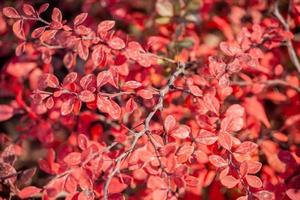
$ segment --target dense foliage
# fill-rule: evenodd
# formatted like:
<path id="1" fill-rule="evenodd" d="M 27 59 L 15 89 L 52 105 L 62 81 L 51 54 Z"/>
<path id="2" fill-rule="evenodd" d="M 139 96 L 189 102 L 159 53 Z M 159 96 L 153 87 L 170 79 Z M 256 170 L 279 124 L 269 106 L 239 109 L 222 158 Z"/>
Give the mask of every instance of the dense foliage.
<path id="1" fill-rule="evenodd" d="M 106 0 L 22 1 L 2 0 L 0 6 L 0 53 L 1 59 L 0 90 L 0 199 L 38 198 L 47 199 L 151 199 L 156 200 L 175 199 L 232 199 L 245 200 L 300 199 L 300 64 L 298 58 L 300 54 L 300 0 L 153 0 Z"/>

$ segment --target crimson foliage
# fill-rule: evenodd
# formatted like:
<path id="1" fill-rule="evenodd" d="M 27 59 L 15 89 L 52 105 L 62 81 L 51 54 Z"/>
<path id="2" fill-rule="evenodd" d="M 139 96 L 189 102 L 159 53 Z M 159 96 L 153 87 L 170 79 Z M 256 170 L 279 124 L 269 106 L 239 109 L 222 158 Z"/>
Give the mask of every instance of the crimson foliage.
<path id="1" fill-rule="evenodd" d="M 300 120 L 300 64 L 298 58 L 299 52 L 300 0 L 283 1 L 177 0 L 138 1 L 124 0 L 85 1 L 59 1 L 56 5 L 42 4 L 37 1 L 22 3 L 4 1 L 0 15 L 1 50 L 0 109 L 1 134 L 0 175 L 0 194 L 2 198 L 81 199 L 152 199 L 159 200 L 172 199 L 232 199 L 245 200 L 300 199 L 300 150 L 299 146 Z"/>

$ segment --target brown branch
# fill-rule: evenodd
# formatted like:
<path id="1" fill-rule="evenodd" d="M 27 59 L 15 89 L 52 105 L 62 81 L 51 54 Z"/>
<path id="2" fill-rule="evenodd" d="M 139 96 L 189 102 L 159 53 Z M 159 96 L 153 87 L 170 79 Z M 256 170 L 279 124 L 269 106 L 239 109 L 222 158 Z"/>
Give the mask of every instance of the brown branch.
<path id="1" fill-rule="evenodd" d="M 245 182 L 241 173 L 238 166 L 234 163 L 233 158 L 234 156 L 232 152 L 231 151 L 227 151 L 228 153 L 229 164 L 233 167 L 236 172 L 243 187 L 248 197 L 247 199 L 249 200 L 253 200 L 253 194 L 249 188 L 249 185 Z"/>
<path id="2" fill-rule="evenodd" d="M 180 63 L 177 68 L 176 70 L 171 76 L 168 81 L 167 85 L 160 90 L 159 93 L 160 96 L 158 102 L 150 113 L 149 113 L 144 122 L 144 129 L 139 132 L 136 133 L 130 146 L 128 150 L 119 155 L 115 160 L 116 163 L 115 166 L 110 172 L 104 186 L 104 192 L 103 197 L 104 195 L 104 200 L 108 200 L 108 188 L 112 179 L 115 175 L 116 173 L 120 171 L 121 162 L 128 156 L 129 156 L 136 146 L 139 139 L 150 130 L 150 123 L 155 113 L 163 108 L 163 104 L 164 98 L 169 92 L 177 77 L 184 73 L 186 68 L 188 64 L 184 63 Z"/>
<path id="3" fill-rule="evenodd" d="M 289 87 L 295 90 L 299 93 L 300 93 L 300 88 L 296 86 L 290 84 L 282 80 L 278 79 L 273 79 L 275 80 L 270 80 L 254 82 L 255 83 L 251 82 L 237 82 L 239 81 L 235 82 L 231 82 L 232 85 L 246 86 L 250 86 L 254 84 L 263 84 L 267 86 L 281 85 L 282 86 Z"/>
<path id="4" fill-rule="evenodd" d="M 289 56 L 292 62 L 295 66 L 299 73 L 300 73 L 300 63 L 297 57 L 297 55 L 293 46 L 291 39 L 287 39 L 286 44 L 288 50 Z M 286 31 L 290 31 L 288 22 L 285 20 L 279 10 L 279 0 L 277 0 L 275 3 L 274 14 L 278 19 L 285 29 Z"/>

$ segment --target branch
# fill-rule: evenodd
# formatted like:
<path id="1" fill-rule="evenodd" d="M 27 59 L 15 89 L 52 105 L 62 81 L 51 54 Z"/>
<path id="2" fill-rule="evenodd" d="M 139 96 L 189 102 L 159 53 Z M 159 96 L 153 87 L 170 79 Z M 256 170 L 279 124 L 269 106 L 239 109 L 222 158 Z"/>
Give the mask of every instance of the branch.
<path id="1" fill-rule="evenodd" d="M 259 81 L 254 83 L 252 82 L 234 82 L 230 83 L 233 85 L 244 86 L 249 86 L 255 84 L 263 84 L 267 86 L 271 86 L 278 85 L 289 87 L 295 90 L 299 93 L 300 93 L 300 88 L 296 86 L 290 84 L 282 80 L 278 79 L 275 79 L 273 80 Z"/>
<path id="2" fill-rule="evenodd" d="M 287 39 L 286 45 L 288 50 L 289 56 L 292 62 L 295 66 L 298 72 L 300 73 L 300 63 L 297 57 L 297 55 L 293 46 L 291 39 Z M 281 23 L 285 29 L 286 31 L 290 31 L 288 22 L 285 20 L 279 10 L 279 0 L 277 0 L 275 3 L 274 15 L 276 16 Z"/>
<path id="3" fill-rule="evenodd" d="M 104 200 L 108 200 L 108 189 L 111 181 L 115 174 L 120 171 L 121 162 L 133 151 L 139 139 L 150 130 L 150 122 L 157 111 L 162 110 L 163 106 L 164 97 L 168 94 L 171 89 L 171 87 L 179 75 L 184 74 L 185 70 L 186 69 L 188 64 L 184 63 L 180 63 L 177 68 L 176 70 L 171 76 L 168 81 L 167 85 L 160 90 L 159 93 L 160 96 L 158 102 L 150 113 L 149 113 L 144 122 L 144 129 L 139 132 L 135 134 L 133 141 L 130 146 L 129 149 L 121 154 L 115 159 L 116 163 L 115 167 L 113 168 L 112 169 L 108 176 L 108 178 L 104 186 Z"/>

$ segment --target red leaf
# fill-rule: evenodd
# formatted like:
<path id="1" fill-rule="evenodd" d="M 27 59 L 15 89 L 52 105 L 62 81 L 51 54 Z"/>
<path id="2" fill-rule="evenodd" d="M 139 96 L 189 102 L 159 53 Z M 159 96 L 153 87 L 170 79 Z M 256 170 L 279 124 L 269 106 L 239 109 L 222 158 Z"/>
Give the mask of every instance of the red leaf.
<path id="1" fill-rule="evenodd" d="M 164 190 L 158 189 L 156 191 L 155 189 L 152 193 L 152 199 L 159 200 L 166 200 L 167 198 L 168 190 L 162 189 Z"/>
<path id="2" fill-rule="evenodd" d="M 142 46 L 137 42 L 133 41 L 131 42 L 129 42 L 127 47 L 126 50 L 127 53 L 130 58 L 136 61 L 140 59 L 141 54 L 142 54 L 146 53 Z"/>
<path id="3" fill-rule="evenodd" d="M 39 79 L 39 85 L 41 89 L 42 87 L 42 89 L 47 87 L 54 88 L 58 88 L 59 84 L 59 81 L 55 75 L 48 73 L 44 73 L 46 74 L 41 75 Z"/>
<path id="4" fill-rule="evenodd" d="M 219 178 L 221 179 L 226 176 L 228 175 L 230 167 L 228 166 L 224 168 L 219 174 Z"/>
<path id="5" fill-rule="evenodd" d="M 191 131 L 189 127 L 185 125 L 180 125 L 180 126 L 171 131 L 171 135 L 174 137 L 181 139 L 185 139 L 185 138 L 189 137 L 190 131 Z"/>
<path id="6" fill-rule="evenodd" d="M 25 169 L 27 170 L 23 171 L 18 181 L 22 184 L 24 184 L 28 182 L 29 182 L 29 180 L 33 177 L 36 172 L 36 168 L 31 168 L 29 169 Z"/>
<path id="7" fill-rule="evenodd" d="M 92 55 L 92 59 L 95 66 L 97 66 L 104 60 L 106 56 L 103 50 L 103 46 L 101 45 L 97 45 L 93 50 Z"/>
<path id="8" fill-rule="evenodd" d="M 262 186 L 262 181 L 256 176 L 252 175 L 248 175 L 244 178 L 246 178 L 247 182 L 249 185 L 250 186 L 254 188 L 261 188 Z"/>
<path id="9" fill-rule="evenodd" d="M 138 105 L 137 107 L 137 103 L 132 99 L 134 98 L 130 98 L 126 103 L 125 108 L 126 112 L 131 113 L 136 109 L 137 109 Z"/>
<path id="10" fill-rule="evenodd" d="M 80 81 L 80 86 L 85 89 L 88 89 L 94 87 L 92 86 L 96 86 L 96 78 L 94 74 L 88 74 L 84 76 L 83 76 Z"/>
<path id="11" fill-rule="evenodd" d="M 279 132 L 274 132 L 272 135 L 272 137 L 281 142 L 288 142 L 288 138 L 289 140 L 288 136 L 283 133 Z"/>
<path id="12" fill-rule="evenodd" d="M 250 153 L 257 148 L 258 145 L 252 142 L 248 141 L 247 141 L 245 142 L 244 142 L 241 144 L 239 146 L 235 151 L 235 153 L 246 154 L 246 153 Z"/>
<path id="13" fill-rule="evenodd" d="M 209 161 L 216 167 L 218 168 L 227 166 L 228 164 L 229 163 L 220 156 L 216 155 L 210 155 L 209 157 Z"/>
<path id="14" fill-rule="evenodd" d="M 127 83 L 126 81 L 122 87 L 123 88 L 137 89 L 138 88 L 142 86 L 142 84 L 140 82 L 136 81 L 127 81 Z"/>
<path id="15" fill-rule="evenodd" d="M 254 194 L 258 199 L 259 200 L 275 200 L 275 196 L 274 193 L 264 190 L 257 192 Z"/>
<path id="16" fill-rule="evenodd" d="M 228 64 L 226 68 L 229 72 L 231 74 L 239 72 L 242 68 L 241 69 L 241 64 L 238 59 L 234 59 L 234 61 Z"/>
<path id="17" fill-rule="evenodd" d="M 77 49 L 79 57 L 84 60 L 88 60 L 87 59 L 89 55 L 89 49 L 81 40 L 78 44 Z"/>
<path id="18" fill-rule="evenodd" d="M 52 12 L 51 18 L 53 21 L 61 23 L 62 21 L 62 15 L 61 11 L 57 8 L 54 8 Z"/>
<path id="19" fill-rule="evenodd" d="M 232 139 L 231 135 L 225 132 L 221 132 L 219 135 L 218 141 L 220 145 L 224 148 L 228 150 L 231 150 L 232 144 Z"/>
<path id="20" fill-rule="evenodd" d="M 97 29 L 97 33 L 99 33 L 101 35 L 100 33 L 105 33 L 112 29 L 115 25 L 115 21 L 111 20 L 107 20 L 100 22 L 98 25 Z"/>
<path id="21" fill-rule="evenodd" d="M 150 90 L 144 89 L 142 89 L 138 91 L 137 94 L 139 96 L 140 96 L 145 99 L 152 99 L 153 98 L 153 94 Z"/>
<path id="22" fill-rule="evenodd" d="M 95 96 L 94 93 L 88 90 L 85 90 L 81 91 L 79 95 L 79 99 L 84 102 L 91 102 L 95 100 Z"/>
<path id="23" fill-rule="evenodd" d="M 232 105 L 227 109 L 225 114 L 227 118 L 228 117 L 243 117 L 243 116 L 245 112 L 245 110 L 241 105 L 237 104 L 234 104 Z"/>
<path id="24" fill-rule="evenodd" d="M 198 97 L 202 96 L 203 92 L 202 91 L 198 86 L 194 85 L 190 85 L 188 86 L 190 91 L 193 95 Z"/>
<path id="25" fill-rule="evenodd" d="M 109 71 L 103 71 L 99 73 L 98 72 L 97 79 L 97 87 L 99 88 L 106 84 L 106 82 L 107 84 L 110 78 L 111 74 L 111 72 Z"/>
<path id="26" fill-rule="evenodd" d="M 10 176 L 13 174 L 17 174 L 17 173 L 14 167 L 12 166 L 8 163 L 6 163 L 2 161 L 1 163 L 0 161 L 0 179 L 4 180 L 11 183 L 16 183 L 14 182 L 18 179 L 17 178 L 16 176 Z M 7 158 L 8 158 L 8 156 L 4 156 Z M 4 157 L 2 154 L 1 157 L 3 156 Z M 11 158 L 14 159 L 14 157 Z M 13 160 L 12 162 L 14 162 Z"/>
<path id="27" fill-rule="evenodd" d="M 75 28 L 75 32 L 80 35 L 82 36 L 90 34 L 92 31 L 92 29 L 86 26 L 82 25 L 79 25 Z"/>
<path id="28" fill-rule="evenodd" d="M 296 114 L 296 115 L 289 116 L 286 120 L 285 118 L 285 126 L 288 127 L 293 125 L 299 121 L 300 121 L 300 114 Z"/>
<path id="29" fill-rule="evenodd" d="M 41 5 L 38 11 L 38 14 L 40 14 L 44 12 L 48 9 L 49 5 L 49 3 L 45 3 Z"/>
<path id="30" fill-rule="evenodd" d="M 166 132 L 172 131 L 175 127 L 176 125 L 176 120 L 172 115 L 168 115 L 165 120 L 164 122 L 164 126 L 166 130 Z"/>
<path id="31" fill-rule="evenodd" d="M 73 152 L 71 153 L 70 153 L 63 159 L 65 163 L 69 165 L 69 166 L 73 166 L 77 165 L 81 163 L 81 154 L 77 152 Z"/>
<path id="32" fill-rule="evenodd" d="M 8 74 L 18 78 L 21 78 L 28 77 L 29 74 L 37 67 L 37 63 L 33 62 L 10 62 L 7 67 L 6 70 L 6 71 Z"/>
<path id="33" fill-rule="evenodd" d="M 75 27 L 76 26 L 82 24 L 86 19 L 88 15 L 88 13 L 82 13 L 78 15 L 77 15 L 74 20 L 73 22 Z"/>
<path id="34" fill-rule="evenodd" d="M 23 26 L 23 20 L 20 20 L 16 21 L 13 25 L 13 31 L 16 36 L 20 39 L 22 40 L 26 40 L 25 35 L 24 29 Z"/>
<path id="35" fill-rule="evenodd" d="M 235 200 L 248 200 L 248 196 L 241 196 L 237 199 Z"/>
<path id="36" fill-rule="evenodd" d="M 70 72 L 70 73 L 66 75 L 63 81 L 63 84 L 64 86 L 67 85 L 74 83 L 77 79 L 78 78 L 78 74 L 75 72 Z"/>
<path id="37" fill-rule="evenodd" d="M 108 113 L 113 119 L 119 119 L 121 115 L 121 109 L 120 107 L 115 101 L 111 100 L 110 99 L 110 103 L 111 101 Z"/>
<path id="38" fill-rule="evenodd" d="M 112 38 L 107 42 L 110 48 L 111 47 L 113 49 L 119 50 L 125 48 L 125 43 L 121 38 L 117 37 L 114 37 Z"/>
<path id="39" fill-rule="evenodd" d="M 40 27 L 36 29 L 31 33 L 31 37 L 35 39 L 36 38 L 38 38 L 42 36 L 42 35 L 45 31 L 46 27 Z"/>
<path id="40" fill-rule="evenodd" d="M 167 189 L 167 185 L 165 181 L 160 177 L 156 176 L 150 176 L 148 179 L 147 183 L 147 187 L 154 190 L 157 189 Z"/>
<path id="41" fill-rule="evenodd" d="M 116 119 L 120 118 L 121 114 L 121 109 L 117 103 L 116 103 L 112 100 L 107 97 L 103 97 L 99 95 L 98 94 L 97 101 L 97 106 L 100 111 L 107 113 L 114 119 Z"/>
<path id="42" fill-rule="evenodd" d="M 53 39 L 57 32 L 57 30 L 47 30 L 45 31 L 44 31 L 40 37 L 40 41 L 42 42 L 47 41 Z"/>
<path id="43" fill-rule="evenodd" d="M 12 7 L 7 7 L 3 8 L 3 11 L 2 11 L 5 16 L 9 18 L 20 18 L 20 16 L 16 9 Z"/>
<path id="44" fill-rule="evenodd" d="M 202 163 L 207 163 L 208 161 L 208 157 L 206 153 L 200 150 L 196 150 L 194 153 L 195 157 L 197 160 L 197 162 Z"/>
<path id="45" fill-rule="evenodd" d="M 54 101 L 53 97 L 49 97 L 49 99 L 48 97 L 45 104 L 47 108 L 48 109 L 52 109 L 54 105 Z"/>
<path id="46" fill-rule="evenodd" d="M 254 96 L 245 99 L 245 104 L 244 106 L 249 115 L 251 115 L 262 122 L 267 128 L 270 128 L 271 126 L 264 109 L 263 105 L 257 100 L 256 96 Z"/>
<path id="47" fill-rule="evenodd" d="M 66 54 L 65 55 L 63 59 L 63 62 L 65 66 L 69 69 L 73 67 L 74 66 L 76 62 L 76 58 L 73 53 L 69 52 Z"/>
<path id="48" fill-rule="evenodd" d="M 63 115 L 64 116 L 69 114 L 73 111 L 74 107 L 74 99 L 72 98 L 67 99 L 69 100 L 63 101 L 63 102 L 61 106 L 61 115 Z"/>
<path id="49" fill-rule="evenodd" d="M 26 42 L 25 41 L 21 43 L 16 47 L 15 51 L 16 55 L 16 56 L 20 56 L 23 52 L 24 53 L 26 45 Z"/>
<path id="50" fill-rule="evenodd" d="M 244 121 L 243 118 L 239 117 L 226 117 L 222 120 L 221 125 L 221 131 L 232 132 L 236 132 L 242 129 L 244 125 Z"/>
<path id="51" fill-rule="evenodd" d="M 199 182 L 198 177 L 190 176 L 188 176 L 184 179 L 187 185 L 193 187 L 197 187 L 197 186 Z"/>
<path id="52" fill-rule="evenodd" d="M 218 78 L 224 74 L 226 69 L 226 63 L 225 65 L 224 61 L 220 60 L 215 57 L 211 57 L 213 56 L 209 57 L 209 71 L 211 75 Z"/>
<path id="53" fill-rule="evenodd" d="M 296 166 L 297 164 L 297 163 L 291 152 L 286 150 L 280 150 L 278 154 L 278 158 L 281 159 L 279 160 L 287 164 L 288 165 L 292 166 Z"/>
<path id="54" fill-rule="evenodd" d="M 38 194 L 39 192 L 40 194 L 41 189 L 34 186 L 30 186 L 23 188 L 20 192 L 19 190 L 18 196 L 23 199 L 29 198 L 34 196 Z"/>
<path id="55" fill-rule="evenodd" d="M 244 177 L 248 172 L 248 165 L 246 161 L 243 161 L 240 165 L 239 169 L 241 177 Z"/>
<path id="56" fill-rule="evenodd" d="M 224 74 L 220 77 L 218 82 L 220 87 L 221 88 L 225 88 L 229 86 L 230 84 L 229 76 L 226 72 L 226 74 Z"/>
<path id="57" fill-rule="evenodd" d="M 255 161 L 247 161 L 248 171 L 249 174 L 254 174 L 258 172 L 261 168 L 262 167 L 262 163 Z"/>
<path id="58" fill-rule="evenodd" d="M 237 54 L 242 52 L 242 51 L 239 45 L 236 43 L 221 42 L 220 44 L 220 48 L 226 55 L 231 56 L 235 56 Z"/>
<path id="59" fill-rule="evenodd" d="M 223 185 L 228 188 L 232 188 L 236 186 L 239 182 L 239 180 L 230 175 L 226 176 L 221 179 L 222 186 Z"/>
<path id="60" fill-rule="evenodd" d="M 155 5 L 156 11 L 160 16 L 167 17 L 172 17 L 174 14 L 174 10 L 172 2 L 169 0 L 158 0 Z"/>
<path id="61" fill-rule="evenodd" d="M 218 136 L 215 134 L 209 131 L 202 129 L 198 135 L 198 138 L 197 136 L 196 141 L 203 144 L 208 145 L 214 144 L 218 139 Z"/>
<path id="62" fill-rule="evenodd" d="M 206 94 L 203 99 L 204 101 L 204 103 L 206 107 L 208 110 L 213 112 L 217 115 L 219 115 L 219 111 L 220 105 L 218 99 L 216 97 L 209 94 Z"/>
<path id="63" fill-rule="evenodd" d="M 22 8 L 25 14 L 29 16 L 36 16 L 36 13 L 34 9 L 31 5 L 27 4 L 24 4 Z"/>
<path id="64" fill-rule="evenodd" d="M 87 149 L 89 141 L 87 137 L 88 136 L 82 135 L 84 134 L 79 134 L 77 138 L 77 143 L 80 149 L 83 150 Z"/>
<path id="65" fill-rule="evenodd" d="M 150 56 L 147 54 L 141 54 L 138 59 L 137 61 L 138 63 L 139 64 L 144 67 L 150 67 L 153 62 L 154 64 L 154 58 Z"/>
<path id="66" fill-rule="evenodd" d="M 8 105 L 0 104 L 0 122 L 3 121 L 10 119 L 13 115 L 14 114 L 14 110 L 13 107 L 12 107 Z"/>
<path id="67" fill-rule="evenodd" d="M 179 163 L 183 163 L 188 161 L 192 154 L 194 150 L 194 146 L 189 145 L 185 144 L 186 145 L 181 146 L 179 150 L 178 150 L 176 154 L 177 156 L 177 162 Z"/>
<path id="68" fill-rule="evenodd" d="M 75 193 L 73 192 L 77 191 L 77 181 L 73 175 L 71 173 L 66 179 L 64 186 L 65 190 L 70 193 Z"/>

